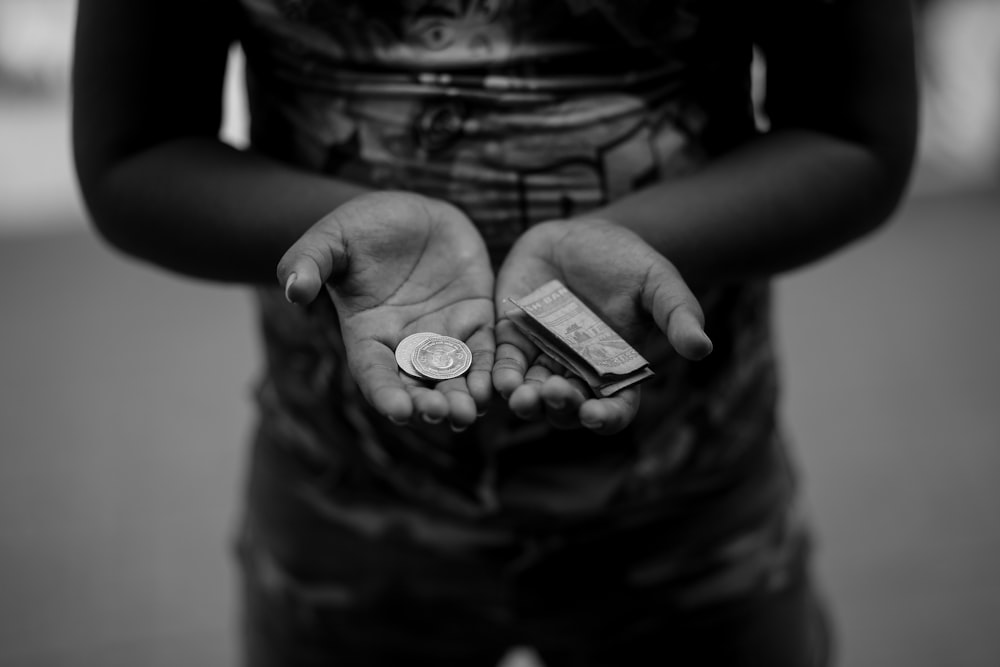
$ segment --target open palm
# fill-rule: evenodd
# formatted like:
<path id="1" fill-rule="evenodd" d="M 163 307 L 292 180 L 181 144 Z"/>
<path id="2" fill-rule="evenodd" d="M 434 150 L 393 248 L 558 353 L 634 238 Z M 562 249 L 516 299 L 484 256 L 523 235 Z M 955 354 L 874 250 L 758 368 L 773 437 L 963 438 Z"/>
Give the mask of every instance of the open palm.
<path id="1" fill-rule="evenodd" d="M 636 343 L 652 325 L 661 329 L 677 352 L 686 358 L 699 359 L 711 352 L 711 343 L 703 330 L 703 315 L 698 302 L 672 264 L 634 233 L 617 225 L 599 219 L 544 222 L 529 229 L 515 244 L 498 272 L 496 291 L 497 324 L 496 333 L 497 350 L 493 374 L 494 385 L 516 414 L 527 419 L 545 419 L 558 428 L 586 427 L 601 433 L 614 433 L 627 426 L 635 416 L 639 401 L 639 387 L 626 388 L 607 398 L 594 398 L 586 384 L 560 367 L 519 332 L 505 314 L 511 307 L 504 299 L 522 296 L 551 280 L 558 279 L 592 308 L 599 316 L 628 341 Z"/>
<path id="2" fill-rule="evenodd" d="M 468 426 L 488 403 L 492 390 L 490 375 L 494 357 L 494 279 L 486 247 L 476 229 L 463 213 L 450 204 L 411 193 L 380 192 L 359 196 L 338 208 L 313 226 L 287 251 L 278 266 L 278 278 L 291 302 L 310 303 L 325 285 L 336 306 L 346 350 L 348 366 L 364 397 L 377 411 L 399 424 L 418 419 L 432 423 L 447 419 L 455 429 Z M 463 377 L 432 383 L 410 377 L 398 369 L 394 352 L 398 343 L 410 333 L 431 332 L 451 336 L 466 342 L 473 352 L 472 368 Z"/>

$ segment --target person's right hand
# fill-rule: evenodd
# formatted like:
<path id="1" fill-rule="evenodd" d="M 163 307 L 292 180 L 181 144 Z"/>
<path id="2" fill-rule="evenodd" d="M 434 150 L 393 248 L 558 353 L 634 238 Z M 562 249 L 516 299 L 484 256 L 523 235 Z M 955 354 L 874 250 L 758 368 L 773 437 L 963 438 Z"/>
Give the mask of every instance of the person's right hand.
<path id="1" fill-rule="evenodd" d="M 447 419 L 456 431 L 469 426 L 490 401 L 494 348 L 493 275 L 486 247 L 477 230 L 462 212 L 450 204 L 415 194 L 399 192 L 376 192 L 357 197 L 334 210 L 308 230 L 283 256 L 276 272 L 290 302 L 305 304 L 314 300 L 325 284 L 337 309 L 346 349 L 348 368 L 365 398 L 377 411 L 398 424 L 418 420 L 433 424 Z M 429 385 L 398 370 L 394 352 L 397 345 L 407 334 L 429 331 L 454 337 L 467 343 L 473 353 L 472 367 L 465 376 Z"/>

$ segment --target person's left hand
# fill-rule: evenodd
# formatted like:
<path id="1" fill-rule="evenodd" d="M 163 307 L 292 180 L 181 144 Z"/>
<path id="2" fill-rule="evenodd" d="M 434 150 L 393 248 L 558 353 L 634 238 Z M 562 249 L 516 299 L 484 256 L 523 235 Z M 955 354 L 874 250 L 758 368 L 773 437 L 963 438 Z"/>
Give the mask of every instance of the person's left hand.
<path id="1" fill-rule="evenodd" d="M 493 384 L 515 414 L 527 420 L 545 419 L 556 428 L 576 428 L 581 426 L 602 434 L 616 433 L 632 422 L 639 405 L 639 388 L 635 385 L 604 398 L 594 398 L 590 388 L 579 378 L 565 371 L 519 332 L 505 313 L 515 307 L 504 299 L 526 295 L 550 280 L 558 279 L 626 340 L 634 344 L 654 325 L 660 329 L 681 357 L 701 360 L 713 347 L 703 328 L 704 321 L 700 305 L 674 266 L 633 232 L 615 224 L 597 219 L 543 222 L 530 228 L 516 241 L 496 276 L 496 357 L 493 369 Z"/>

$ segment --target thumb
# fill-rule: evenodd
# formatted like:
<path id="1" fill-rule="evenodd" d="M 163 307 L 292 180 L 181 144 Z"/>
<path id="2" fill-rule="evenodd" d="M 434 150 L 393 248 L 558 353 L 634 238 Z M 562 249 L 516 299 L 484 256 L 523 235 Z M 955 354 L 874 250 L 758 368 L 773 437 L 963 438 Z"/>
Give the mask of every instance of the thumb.
<path id="1" fill-rule="evenodd" d="M 304 233 L 283 255 L 277 266 L 277 277 L 279 284 L 284 287 L 286 297 L 290 303 L 307 304 L 314 300 L 326 282 L 337 279 L 346 271 L 348 259 L 341 226 L 337 220 L 331 216 L 326 216 Z"/>
<path id="2" fill-rule="evenodd" d="M 643 286 L 641 302 L 644 309 L 651 314 L 658 327 L 667 337 L 671 345 L 682 357 L 693 360 L 699 360 L 707 356 L 713 349 L 713 344 L 704 330 L 704 315 L 699 302 L 674 266 L 661 257 L 654 269 L 648 272 Z"/>

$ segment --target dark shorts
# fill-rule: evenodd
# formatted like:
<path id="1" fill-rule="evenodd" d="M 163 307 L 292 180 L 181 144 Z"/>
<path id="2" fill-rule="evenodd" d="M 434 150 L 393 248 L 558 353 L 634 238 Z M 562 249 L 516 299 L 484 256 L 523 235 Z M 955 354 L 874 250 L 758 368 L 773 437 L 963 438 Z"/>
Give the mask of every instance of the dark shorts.
<path id="1" fill-rule="evenodd" d="M 780 584 L 744 595 L 693 605 L 680 599 L 674 587 L 663 585 L 625 586 L 586 549 L 563 549 L 557 557 L 536 556 L 532 567 L 512 570 L 504 559 L 429 549 L 403 538 L 373 540 L 347 531 L 320 531 L 307 523 L 299 526 L 307 536 L 290 544 L 259 539 L 249 520 L 238 549 L 242 573 L 244 646 L 246 667 L 392 666 L 493 666 L 513 646 L 531 646 L 549 667 L 617 666 L 821 667 L 830 664 L 829 630 L 820 600 L 811 583 L 804 553 Z"/>
<path id="2" fill-rule="evenodd" d="M 244 542 L 241 552 L 243 571 L 245 665 L 255 667 L 388 666 L 493 666 L 512 646 L 532 646 L 548 667 L 633 666 L 819 667 L 830 664 L 828 627 L 821 603 L 806 576 L 770 593 L 693 609 L 676 609 L 667 593 L 654 590 L 631 591 L 627 599 L 603 589 L 589 593 L 586 580 L 567 588 L 473 580 L 468 570 L 451 574 L 446 559 L 436 573 L 422 562 L 419 583 L 399 579 L 411 567 L 401 562 L 384 573 L 383 586 L 368 586 L 360 597 L 352 581 L 298 581 Z M 356 562 L 359 582 L 373 581 L 369 563 Z M 385 556 L 378 558 L 378 567 L 385 569 Z"/>
<path id="3" fill-rule="evenodd" d="M 473 548 L 464 533 L 458 541 L 414 539 L 412 532 L 382 526 L 376 533 L 365 528 L 365 520 L 383 523 L 385 504 L 371 514 L 355 499 L 342 506 L 311 503 L 307 474 L 276 448 L 265 444 L 254 449 L 245 522 L 238 547 L 242 578 L 245 663 L 248 667 L 389 666 L 493 666 L 514 646 L 531 646 L 548 667 L 615 666 L 821 667 L 830 664 L 830 639 L 825 614 L 809 577 L 807 548 L 797 549 L 786 559 L 789 564 L 769 585 L 707 601 L 679 595 L 677 584 L 626 582 L 621 565 L 634 562 L 650 540 L 627 540 L 617 531 L 599 544 L 567 544 L 559 532 L 547 536 L 562 545 L 555 549 L 543 539 L 518 539 L 513 550 L 477 542 Z M 724 579 L 741 573 L 736 568 L 720 575 Z M 669 528 L 656 525 L 657 532 L 670 534 Z"/>

